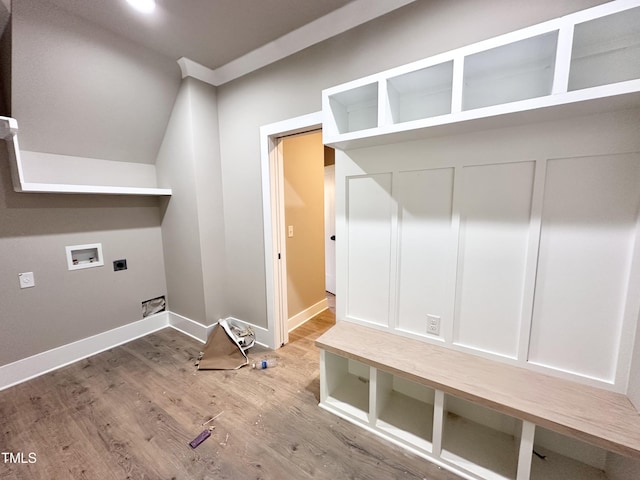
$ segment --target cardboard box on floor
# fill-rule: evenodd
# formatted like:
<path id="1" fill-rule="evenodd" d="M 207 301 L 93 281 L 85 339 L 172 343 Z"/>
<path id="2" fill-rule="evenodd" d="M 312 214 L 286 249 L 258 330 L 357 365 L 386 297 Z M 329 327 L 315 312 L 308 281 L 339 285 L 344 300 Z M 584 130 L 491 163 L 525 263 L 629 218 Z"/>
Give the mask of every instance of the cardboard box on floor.
<path id="1" fill-rule="evenodd" d="M 204 347 L 202 356 L 198 366 L 198 370 L 225 370 L 238 369 L 248 364 L 248 358 L 245 352 L 238 342 L 233 334 L 227 320 L 220 320 L 214 327 Z"/>

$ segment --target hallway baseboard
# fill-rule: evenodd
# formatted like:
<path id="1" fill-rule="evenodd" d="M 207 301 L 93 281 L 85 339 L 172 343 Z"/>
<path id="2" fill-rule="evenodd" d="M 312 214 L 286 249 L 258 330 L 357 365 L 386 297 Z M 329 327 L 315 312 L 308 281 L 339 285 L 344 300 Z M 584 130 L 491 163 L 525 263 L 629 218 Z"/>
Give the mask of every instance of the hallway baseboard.
<path id="1" fill-rule="evenodd" d="M 293 316 L 289 318 L 287 326 L 288 326 L 288 331 L 290 332 L 306 322 L 323 311 L 329 308 L 327 299 L 325 298 L 319 302 L 313 305 Z"/>

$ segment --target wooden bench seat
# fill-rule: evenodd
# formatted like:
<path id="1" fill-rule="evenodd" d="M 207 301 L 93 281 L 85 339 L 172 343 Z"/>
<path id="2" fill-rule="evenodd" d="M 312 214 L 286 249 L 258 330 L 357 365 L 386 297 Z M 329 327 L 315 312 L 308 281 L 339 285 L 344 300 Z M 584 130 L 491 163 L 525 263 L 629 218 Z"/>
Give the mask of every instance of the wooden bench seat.
<path id="1" fill-rule="evenodd" d="M 640 415 L 625 395 L 551 376 L 469 354 L 388 333 L 349 322 L 341 321 L 316 340 L 316 346 L 323 350 L 370 366 L 490 408 L 508 415 L 622 455 L 640 458 Z"/>

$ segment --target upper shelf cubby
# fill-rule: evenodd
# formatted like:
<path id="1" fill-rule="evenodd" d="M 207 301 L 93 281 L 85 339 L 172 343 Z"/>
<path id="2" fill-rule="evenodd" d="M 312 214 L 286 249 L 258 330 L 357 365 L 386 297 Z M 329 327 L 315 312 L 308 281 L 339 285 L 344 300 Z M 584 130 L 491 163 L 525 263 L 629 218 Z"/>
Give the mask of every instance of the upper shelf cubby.
<path id="1" fill-rule="evenodd" d="M 463 110 L 468 110 L 545 96 L 551 94 L 553 83 L 558 32 L 554 31 L 469 55 L 464 58 L 463 93 L 462 106 Z"/>
<path id="2" fill-rule="evenodd" d="M 640 107 L 640 0 L 616 0 L 611 2 L 455 50 L 330 88 L 323 91 L 323 127 L 324 143 L 337 148 L 353 148 L 443 134 L 456 133 L 552 119 L 572 114 L 578 115 L 622 108 Z"/>
<path id="3" fill-rule="evenodd" d="M 0 138 L 7 142 L 13 184 L 15 192 L 34 193 L 62 193 L 95 194 L 164 196 L 171 196 L 172 189 L 157 187 L 157 183 L 155 165 L 150 165 L 131 162 L 123 162 L 19 150 L 18 125 L 14 118 L 0 116 Z"/>
<path id="4" fill-rule="evenodd" d="M 640 78 L 640 6 L 625 11 L 580 23 L 575 26 L 568 87 L 570 91 L 636 79 Z"/>
<path id="5" fill-rule="evenodd" d="M 401 123 L 422 118 L 428 118 L 451 113 L 452 84 L 453 74 L 453 62 L 450 61 L 387 79 L 387 89 L 390 114 L 393 123 Z"/>
<path id="6" fill-rule="evenodd" d="M 348 90 L 332 95 L 329 99 L 330 106 L 337 130 L 341 133 L 346 133 L 364 130 L 376 127 L 378 124 L 378 88 L 377 83 L 373 83 Z"/>

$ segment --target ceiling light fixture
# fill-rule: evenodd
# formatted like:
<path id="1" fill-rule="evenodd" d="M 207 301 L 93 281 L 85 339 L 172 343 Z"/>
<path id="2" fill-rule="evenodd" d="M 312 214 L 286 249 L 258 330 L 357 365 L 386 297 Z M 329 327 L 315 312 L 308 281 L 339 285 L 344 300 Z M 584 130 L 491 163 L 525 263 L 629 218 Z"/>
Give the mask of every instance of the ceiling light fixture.
<path id="1" fill-rule="evenodd" d="M 130 5 L 137 10 L 143 13 L 150 13 L 154 11 L 156 5 L 154 0 L 127 0 Z"/>

